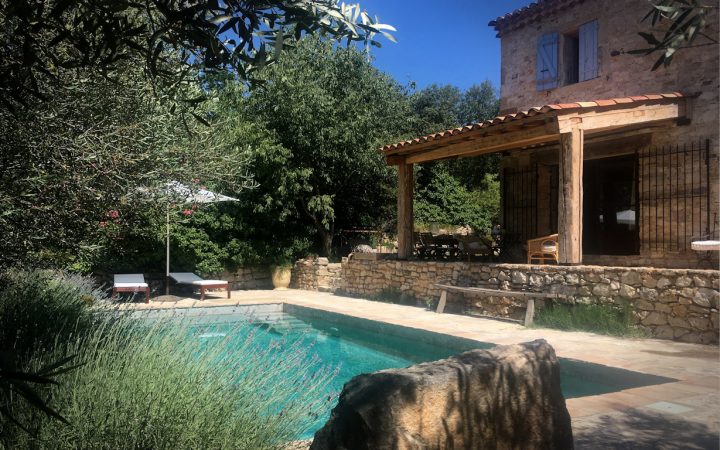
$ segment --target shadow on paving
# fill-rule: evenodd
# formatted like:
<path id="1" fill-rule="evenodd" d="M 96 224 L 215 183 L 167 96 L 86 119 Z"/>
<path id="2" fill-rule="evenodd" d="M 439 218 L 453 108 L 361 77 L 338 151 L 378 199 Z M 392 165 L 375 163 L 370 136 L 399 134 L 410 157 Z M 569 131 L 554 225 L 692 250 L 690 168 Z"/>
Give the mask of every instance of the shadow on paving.
<path id="1" fill-rule="evenodd" d="M 719 449 L 718 433 L 711 430 L 704 424 L 684 420 L 678 417 L 634 409 L 626 411 L 579 420 L 577 426 L 573 425 L 575 448 L 580 450 L 587 449 L 684 449 L 691 450 L 698 449 Z"/>

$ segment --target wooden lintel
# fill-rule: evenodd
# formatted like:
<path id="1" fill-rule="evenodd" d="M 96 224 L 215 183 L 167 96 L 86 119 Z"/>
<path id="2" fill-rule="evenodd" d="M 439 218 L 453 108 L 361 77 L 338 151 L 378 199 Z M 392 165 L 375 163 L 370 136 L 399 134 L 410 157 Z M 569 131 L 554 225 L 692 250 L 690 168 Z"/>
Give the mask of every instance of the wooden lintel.
<path id="1" fill-rule="evenodd" d="M 386 156 L 385 160 L 387 165 L 398 165 L 405 164 L 405 159 L 407 158 L 403 155 L 392 155 L 390 156 Z"/>
<path id="2" fill-rule="evenodd" d="M 559 133 L 568 133 L 575 129 L 583 129 L 585 133 L 596 131 L 610 130 L 635 125 L 664 121 L 681 118 L 681 109 L 678 103 L 672 104 L 640 105 L 633 107 L 625 107 L 606 110 L 576 112 L 564 115 L 558 114 Z"/>
<path id="3" fill-rule="evenodd" d="M 603 142 L 620 140 L 654 133 L 660 129 L 675 126 L 677 121 L 674 119 L 670 119 L 670 120 L 655 122 L 647 126 L 637 127 L 624 127 L 612 130 L 586 130 L 584 134 L 585 145 Z"/>

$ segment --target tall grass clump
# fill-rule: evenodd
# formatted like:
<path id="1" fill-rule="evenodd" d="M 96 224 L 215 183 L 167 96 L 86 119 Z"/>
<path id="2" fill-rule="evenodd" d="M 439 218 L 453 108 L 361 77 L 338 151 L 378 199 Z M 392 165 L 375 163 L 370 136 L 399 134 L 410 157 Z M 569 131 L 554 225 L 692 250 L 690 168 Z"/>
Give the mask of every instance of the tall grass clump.
<path id="1" fill-rule="evenodd" d="M 11 448 L 70 449 L 196 449 L 202 448 L 277 449 L 297 438 L 327 407 L 328 398 L 317 400 L 318 392 L 323 392 L 334 373 L 328 368 L 316 370 L 317 362 L 308 353 L 305 341 L 283 342 L 268 339 L 265 331 L 244 322 L 229 330 L 208 333 L 186 322 L 180 323 L 162 320 L 152 324 L 127 317 L 100 326 L 86 337 L 58 344 L 45 358 L 37 358 L 35 365 L 73 353 L 81 366 L 59 378 L 60 385 L 53 387 L 51 404 L 71 425 L 42 416 L 34 437 L 26 433 L 19 433 Z"/>
<path id="2" fill-rule="evenodd" d="M 36 271 L 11 271 L 0 274 L 0 351 L 11 352 L 21 359 L 29 358 L 32 354 L 48 350 L 58 342 L 64 342 L 72 340 L 92 329 L 94 321 L 94 313 L 92 305 L 105 298 L 105 294 L 96 287 L 91 279 L 77 275 L 70 275 L 57 272 L 34 270 Z"/>
<path id="3" fill-rule="evenodd" d="M 632 307 L 628 304 L 618 305 L 596 304 L 552 304 L 536 311 L 534 326 L 573 331 L 584 331 L 623 337 L 645 337 L 645 333 L 633 323 Z"/>

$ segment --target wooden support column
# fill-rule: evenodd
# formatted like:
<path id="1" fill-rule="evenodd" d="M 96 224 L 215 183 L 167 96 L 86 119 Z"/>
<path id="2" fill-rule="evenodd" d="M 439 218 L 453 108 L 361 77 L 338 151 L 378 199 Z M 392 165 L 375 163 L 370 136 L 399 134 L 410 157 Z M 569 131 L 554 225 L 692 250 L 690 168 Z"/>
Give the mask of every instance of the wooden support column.
<path id="1" fill-rule="evenodd" d="M 570 132 L 560 134 L 558 212 L 559 264 L 582 264 L 582 256 L 583 184 L 583 163 L 584 143 L 583 130 L 578 127 L 573 127 Z"/>
<path id="2" fill-rule="evenodd" d="M 413 216 L 413 197 L 414 185 L 413 164 L 400 163 L 398 167 L 398 187 L 397 191 L 398 221 L 398 259 L 409 259 L 413 254 L 414 241 L 413 230 L 414 219 Z"/>

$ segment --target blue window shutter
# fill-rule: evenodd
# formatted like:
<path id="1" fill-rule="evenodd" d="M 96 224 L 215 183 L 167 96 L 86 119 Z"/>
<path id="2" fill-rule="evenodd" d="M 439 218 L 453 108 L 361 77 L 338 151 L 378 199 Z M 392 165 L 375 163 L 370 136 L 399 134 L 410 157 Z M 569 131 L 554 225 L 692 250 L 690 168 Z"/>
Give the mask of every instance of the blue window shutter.
<path id="1" fill-rule="evenodd" d="M 595 20 L 581 25 L 579 29 L 579 81 L 584 81 L 598 77 L 598 41 L 597 37 L 598 33 L 598 22 Z"/>
<path id="2" fill-rule="evenodd" d="M 558 33 L 550 33 L 541 36 L 538 40 L 537 51 L 537 63 L 536 72 L 537 90 L 546 90 L 558 87 L 558 43 L 559 37 Z"/>

